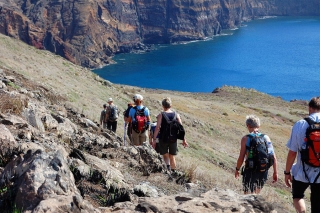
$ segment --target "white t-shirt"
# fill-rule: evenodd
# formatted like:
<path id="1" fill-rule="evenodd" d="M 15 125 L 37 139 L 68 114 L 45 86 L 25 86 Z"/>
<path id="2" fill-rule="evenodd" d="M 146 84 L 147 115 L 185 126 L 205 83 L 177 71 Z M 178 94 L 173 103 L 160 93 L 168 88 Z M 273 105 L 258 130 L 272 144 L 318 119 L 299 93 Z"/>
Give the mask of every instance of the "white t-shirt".
<path id="1" fill-rule="evenodd" d="M 301 157 L 300 152 L 302 146 L 305 142 L 304 141 L 306 130 L 309 126 L 307 122 L 303 119 L 298 121 L 297 121 L 292 128 L 291 136 L 286 145 L 290 150 L 297 153 L 296 163 L 292 166 L 291 172 L 294 177 L 295 180 L 307 183 L 310 181 L 310 183 L 313 183 L 316 177 L 319 173 L 320 172 L 320 168 L 318 167 L 312 167 L 305 164 L 305 170 L 309 180 L 305 177 L 305 173 L 303 170 L 303 165 L 301 161 Z M 320 113 L 314 113 L 309 116 L 313 121 L 318 122 L 320 121 Z M 316 182 L 316 183 L 320 183 L 320 177 L 319 177 Z"/>

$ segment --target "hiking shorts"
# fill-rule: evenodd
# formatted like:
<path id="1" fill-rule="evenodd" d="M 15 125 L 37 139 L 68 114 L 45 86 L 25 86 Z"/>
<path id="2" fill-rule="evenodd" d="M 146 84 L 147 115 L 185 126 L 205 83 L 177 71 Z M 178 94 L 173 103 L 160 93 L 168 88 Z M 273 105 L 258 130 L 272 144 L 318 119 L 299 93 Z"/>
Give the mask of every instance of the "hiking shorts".
<path id="1" fill-rule="evenodd" d="M 311 205 L 311 213 L 320 213 L 320 205 L 319 201 L 320 193 L 320 183 L 314 184 L 307 183 L 295 180 L 293 176 L 292 183 L 292 195 L 293 199 L 297 199 L 296 198 L 300 199 L 304 198 L 304 193 L 306 189 L 310 186 L 311 193 L 310 197 Z"/>
<path id="2" fill-rule="evenodd" d="M 160 147 L 159 143 L 156 143 L 155 150 L 157 153 L 160 153 Z"/>
<path id="3" fill-rule="evenodd" d="M 134 145 L 138 146 L 144 144 L 142 143 L 147 141 L 147 131 L 141 132 L 143 133 L 138 133 L 133 130 L 132 133 L 132 141 L 133 145 Z"/>
<path id="4" fill-rule="evenodd" d="M 243 177 L 242 182 L 243 186 L 243 190 L 245 193 L 250 191 L 252 194 L 258 187 L 258 189 L 262 189 L 266 181 L 267 181 L 268 171 L 264 172 L 256 172 L 250 169 L 246 169 L 244 168 L 242 173 Z"/>
<path id="5" fill-rule="evenodd" d="M 171 155 L 177 155 L 178 150 L 177 146 L 178 144 L 177 142 L 173 143 L 164 143 L 160 141 L 159 144 L 159 151 L 160 155 L 165 155 L 163 154 L 169 153 Z"/>

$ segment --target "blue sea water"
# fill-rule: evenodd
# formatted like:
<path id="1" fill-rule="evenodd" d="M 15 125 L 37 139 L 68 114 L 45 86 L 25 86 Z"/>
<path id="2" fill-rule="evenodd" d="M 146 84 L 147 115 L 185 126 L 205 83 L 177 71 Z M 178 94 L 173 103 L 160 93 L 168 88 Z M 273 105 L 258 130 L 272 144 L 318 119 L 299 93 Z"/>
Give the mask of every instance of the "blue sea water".
<path id="1" fill-rule="evenodd" d="M 239 29 L 224 31 L 221 36 L 217 36 L 209 40 L 176 45 L 157 45 L 154 51 L 138 54 L 118 54 L 113 59 L 118 63 L 98 69 L 92 71 L 103 78 L 115 83 L 150 88 L 192 92 L 211 92 L 216 88 L 224 85 L 251 88 L 275 96 L 279 96 L 286 100 L 298 99 L 307 100 L 314 96 L 320 96 L 320 17 L 275 17 L 266 19 L 260 19 L 245 23 Z"/>

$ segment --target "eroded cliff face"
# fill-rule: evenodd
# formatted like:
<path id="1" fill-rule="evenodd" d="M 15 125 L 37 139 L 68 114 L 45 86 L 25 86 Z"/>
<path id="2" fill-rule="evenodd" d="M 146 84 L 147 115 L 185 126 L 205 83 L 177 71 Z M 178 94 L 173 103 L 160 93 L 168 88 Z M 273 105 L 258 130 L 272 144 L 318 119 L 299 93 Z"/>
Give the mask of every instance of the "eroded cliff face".
<path id="1" fill-rule="evenodd" d="M 169 43 L 202 39 L 213 36 L 220 33 L 222 29 L 234 28 L 240 25 L 242 21 L 252 19 L 257 16 L 276 15 L 319 15 L 319 0 L 304 1 L 296 0 L 167 0 L 46 0 L 0 0 L 0 33 L 17 38 L 40 49 L 46 49 L 64 57 L 76 64 L 88 67 L 97 67 L 101 65 L 110 63 L 110 56 L 118 52 L 128 52 L 133 50 L 146 49 L 146 44 L 163 43 Z"/>

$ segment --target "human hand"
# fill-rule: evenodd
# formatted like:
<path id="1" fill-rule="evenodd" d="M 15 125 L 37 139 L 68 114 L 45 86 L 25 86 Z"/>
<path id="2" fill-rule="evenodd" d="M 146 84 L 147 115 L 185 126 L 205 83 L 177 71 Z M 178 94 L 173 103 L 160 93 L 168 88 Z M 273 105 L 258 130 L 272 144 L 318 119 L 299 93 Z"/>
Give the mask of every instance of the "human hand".
<path id="1" fill-rule="evenodd" d="M 289 183 L 292 183 L 292 176 L 290 175 L 285 175 L 285 180 L 286 186 L 291 188 L 291 184 Z"/>
<path id="2" fill-rule="evenodd" d="M 235 178 L 238 179 L 240 175 L 239 172 L 239 170 L 236 170 L 234 176 L 235 174 Z"/>
<path id="3" fill-rule="evenodd" d="M 189 146 L 187 142 L 186 143 L 186 139 L 184 139 L 182 143 L 183 147 L 186 148 Z"/>
<path id="4" fill-rule="evenodd" d="M 273 183 L 277 182 L 278 178 L 278 173 L 275 173 L 274 171 L 273 175 L 273 179 L 272 183 Z"/>
<path id="5" fill-rule="evenodd" d="M 156 141 L 153 140 L 152 142 L 152 146 L 155 150 L 156 145 Z"/>

